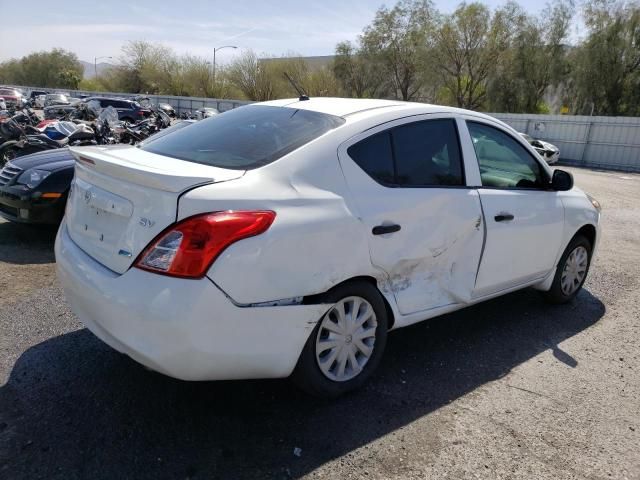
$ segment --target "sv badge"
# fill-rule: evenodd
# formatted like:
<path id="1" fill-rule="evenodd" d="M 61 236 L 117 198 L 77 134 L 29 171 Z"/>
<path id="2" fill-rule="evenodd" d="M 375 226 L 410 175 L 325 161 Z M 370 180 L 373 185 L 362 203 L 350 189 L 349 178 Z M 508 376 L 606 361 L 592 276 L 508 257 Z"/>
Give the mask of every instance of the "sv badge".
<path id="1" fill-rule="evenodd" d="M 155 226 L 155 221 L 148 219 L 144 217 L 141 217 L 139 221 L 139 225 L 140 225 L 143 227 L 151 228 L 154 224 Z"/>

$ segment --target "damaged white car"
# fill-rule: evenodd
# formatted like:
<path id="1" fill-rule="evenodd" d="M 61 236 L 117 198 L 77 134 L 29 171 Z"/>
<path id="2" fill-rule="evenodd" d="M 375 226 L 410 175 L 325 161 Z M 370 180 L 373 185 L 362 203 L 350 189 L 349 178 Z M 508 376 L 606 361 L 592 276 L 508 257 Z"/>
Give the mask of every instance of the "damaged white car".
<path id="1" fill-rule="evenodd" d="M 75 148 L 76 173 L 55 248 L 59 276 L 73 311 L 101 340 L 150 368 L 176 378 L 194 380 L 293 377 L 298 385 L 317 395 L 336 396 L 361 385 L 379 365 L 389 331 L 525 287 L 536 287 L 555 303 L 574 298 L 585 280 L 598 239 L 599 205 L 576 187 L 569 172 L 551 170 L 517 132 L 494 118 L 474 112 L 445 107 L 389 101 L 301 97 L 246 106 L 209 118 L 138 148 Z"/>
<path id="2" fill-rule="evenodd" d="M 543 141 L 539 139 L 535 139 L 529 135 L 525 133 L 520 132 L 520 134 L 549 165 L 554 164 L 558 162 L 560 157 L 560 152 L 558 148 L 554 145 L 548 142 Z"/>

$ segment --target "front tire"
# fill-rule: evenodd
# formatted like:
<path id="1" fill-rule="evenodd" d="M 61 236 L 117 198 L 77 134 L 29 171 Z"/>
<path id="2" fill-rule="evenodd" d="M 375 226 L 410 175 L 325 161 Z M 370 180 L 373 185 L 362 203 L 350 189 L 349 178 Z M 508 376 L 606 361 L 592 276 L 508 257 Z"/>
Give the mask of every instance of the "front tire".
<path id="1" fill-rule="evenodd" d="M 379 364 L 386 344 L 388 325 L 387 313 L 383 298 L 375 287 L 366 281 L 354 281 L 337 287 L 321 297 L 318 303 L 332 303 L 332 307 L 322 317 L 312 332 L 304 347 L 292 376 L 296 385 L 313 396 L 328 398 L 334 398 L 362 386 L 373 373 Z"/>
<path id="2" fill-rule="evenodd" d="M 556 304 L 562 304 L 571 301 L 578 293 L 582 287 L 586 279 L 590 265 L 592 253 L 592 246 L 590 241 L 585 237 L 581 235 L 577 235 L 571 241 L 565 250 L 558 264 L 553 282 L 550 290 L 544 293 L 545 298 L 551 303 Z"/>

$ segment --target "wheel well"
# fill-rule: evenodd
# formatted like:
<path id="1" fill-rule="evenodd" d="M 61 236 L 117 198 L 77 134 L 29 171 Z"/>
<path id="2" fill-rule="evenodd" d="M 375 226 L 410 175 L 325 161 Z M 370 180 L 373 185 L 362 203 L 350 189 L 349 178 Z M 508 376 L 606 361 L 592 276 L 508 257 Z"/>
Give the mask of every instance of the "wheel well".
<path id="1" fill-rule="evenodd" d="M 342 285 L 356 281 L 366 281 L 376 288 L 380 294 L 383 300 L 388 318 L 388 330 L 392 329 L 395 323 L 395 317 L 392 309 L 386 298 L 379 289 L 375 278 L 370 276 L 359 276 L 357 277 L 353 277 L 343 281 L 333 286 L 332 289 Z M 319 303 L 322 297 L 326 292 L 321 293 L 304 297 L 304 304 L 310 304 Z"/>
<path id="2" fill-rule="evenodd" d="M 579 235 L 581 235 L 588 239 L 590 243 L 592 248 L 594 247 L 596 239 L 596 230 L 593 225 L 587 224 L 582 227 L 578 230 L 574 236 L 574 238 Z"/>

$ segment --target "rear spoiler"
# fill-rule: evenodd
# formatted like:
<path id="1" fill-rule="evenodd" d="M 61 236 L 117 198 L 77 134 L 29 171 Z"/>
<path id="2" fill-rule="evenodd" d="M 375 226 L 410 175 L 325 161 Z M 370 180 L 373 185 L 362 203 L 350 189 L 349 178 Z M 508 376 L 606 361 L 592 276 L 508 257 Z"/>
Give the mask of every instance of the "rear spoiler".
<path id="1" fill-rule="evenodd" d="M 154 154 L 134 147 L 111 148 L 99 147 L 70 147 L 70 151 L 76 160 L 76 168 L 99 172 L 111 177 L 117 178 L 132 183 L 168 192 L 181 192 L 194 187 L 238 178 L 244 175 L 245 170 L 232 170 L 209 166 Z"/>

